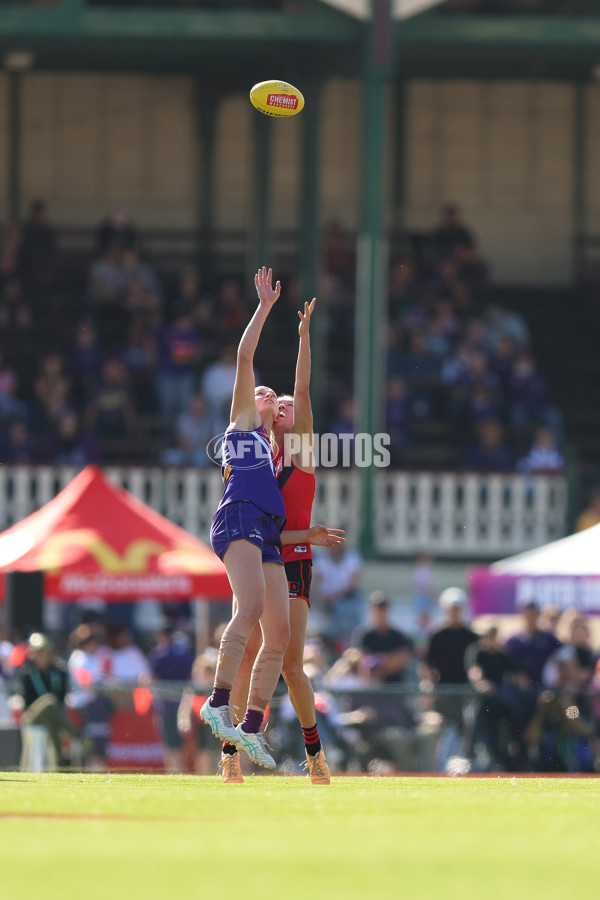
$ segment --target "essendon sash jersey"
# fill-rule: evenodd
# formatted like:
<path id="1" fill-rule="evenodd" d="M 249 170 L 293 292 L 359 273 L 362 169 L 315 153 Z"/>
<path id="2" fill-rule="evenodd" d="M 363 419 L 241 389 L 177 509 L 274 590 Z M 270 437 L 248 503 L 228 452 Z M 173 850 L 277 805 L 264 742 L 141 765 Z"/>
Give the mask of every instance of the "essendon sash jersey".
<path id="1" fill-rule="evenodd" d="M 307 473 L 300 469 L 290 460 L 284 465 L 282 448 L 277 454 L 274 460 L 275 472 L 285 506 L 287 522 L 284 531 L 310 529 L 312 509 L 315 493 L 315 474 Z M 306 559 L 312 559 L 312 550 L 310 544 L 288 545 L 283 544 L 283 563 Z"/>

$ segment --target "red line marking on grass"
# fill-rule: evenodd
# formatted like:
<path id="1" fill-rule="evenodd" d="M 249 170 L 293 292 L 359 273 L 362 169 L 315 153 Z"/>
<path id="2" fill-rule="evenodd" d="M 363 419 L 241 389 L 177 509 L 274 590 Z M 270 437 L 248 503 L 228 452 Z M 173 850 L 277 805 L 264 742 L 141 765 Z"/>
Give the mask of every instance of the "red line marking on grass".
<path id="1" fill-rule="evenodd" d="M 0 812 L 0 819 L 35 819 L 100 821 L 148 822 L 185 822 L 194 821 L 194 818 L 170 817 L 158 817 L 154 818 L 150 817 L 110 814 L 93 814 L 59 813 L 18 812 Z"/>

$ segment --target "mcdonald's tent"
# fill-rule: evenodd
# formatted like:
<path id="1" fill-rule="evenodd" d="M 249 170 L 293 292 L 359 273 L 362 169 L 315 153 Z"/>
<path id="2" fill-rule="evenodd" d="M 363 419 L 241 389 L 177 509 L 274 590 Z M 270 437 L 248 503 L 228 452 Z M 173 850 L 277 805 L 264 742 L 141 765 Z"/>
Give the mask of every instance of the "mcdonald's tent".
<path id="1" fill-rule="evenodd" d="M 223 564 L 208 546 L 151 509 L 124 489 L 112 484 L 97 466 L 88 466 L 78 475 L 52 500 L 39 510 L 0 534 L 0 573 L 42 571 L 44 575 L 44 595 L 58 600 L 73 601 L 83 597 L 100 597 L 113 602 L 149 598 L 180 600 L 198 596 L 231 599 L 231 590 Z"/>
<path id="2" fill-rule="evenodd" d="M 534 549 L 500 561 L 488 567 L 475 567 L 470 572 L 471 602 L 475 615 L 515 613 L 525 602 L 536 600 L 540 605 L 551 604 L 561 609 L 576 608 L 588 614 L 600 614 L 600 524 L 583 531 Z"/>

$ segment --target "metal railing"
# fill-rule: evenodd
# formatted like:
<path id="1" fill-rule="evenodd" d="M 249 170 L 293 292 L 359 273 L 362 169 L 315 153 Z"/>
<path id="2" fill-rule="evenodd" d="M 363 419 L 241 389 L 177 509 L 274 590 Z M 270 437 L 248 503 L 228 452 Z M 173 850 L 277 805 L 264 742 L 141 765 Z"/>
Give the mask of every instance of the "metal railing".
<path id="1" fill-rule="evenodd" d="M 563 477 L 462 473 L 403 472 L 387 470 L 377 472 L 375 508 L 372 517 L 376 551 L 381 557 L 398 558 L 429 550 L 439 556 L 485 559 L 515 553 L 541 545 L 564 536 L 567 504 L 567 484 Z M 109 467 L 108 476 L 158 512 L 196 536 L 207 541 L 212 517 L 221 496 L 222 486 L 217 468 L 208 470 L 147 467 Z M 78 471 L 71 467 L 0 466 L 0 529 L 7 528 L 47 503 L 73 478 Z M 345 529 L 349 543 L 356 543 L 359 532 L 359 472 L 355 470 L 327 470 L 318 473 L 313 520 Z"/>
<path id="2" fill-rule="evenodd" d="M 600 772 L 600 751 L 596 735 L 600 719 L 599 692 L 581 692 L 577 701 L 559 689 L 542 693 L 521 690 L 521 697 L 503 694 L 503 686 L 490 694 L 478 692 L 468 685 L 448 685 L 425 688 L 420 684 L 370 685 L 343 690 L 323 684 L 315 688 L 317 720 L 321 740 L 333 773 L 362 772 L 381 775 L 413 772 L 464 775 L 469 773 L 510 772 L 589 773 Z M 164 738 L 170 733 L 169 746 L 173 747 L 173 727 L 181 734 L 180 748 L 188 747 L 190 766 L 195 753 L 203 756 L 203 774 L 216 773 L 222 746 L 199 719 L 199 710 L 212 686 L 170 682 L 145 686 L 120 684 L 89 689 L 90 699 L 103 695 L 108 702 L 104 707 L 106 730 L 105 750 L 108 767 L 134 769 L 161 768 L 166 748 Z M 267 736 L 280 772 L 300 774 L 304 754 L 302 732 L 286 691 L 278 688 L 269 708 Z M 100 720 L 96 714 L 91 721 L 80 703 L 78 714 L 82 735 L 94 733 Z M 141 688 L 148 700 L 142 710 L 135 696 Z M 16 758 L 2 763 L 8 768 L 18 765 Z"/>

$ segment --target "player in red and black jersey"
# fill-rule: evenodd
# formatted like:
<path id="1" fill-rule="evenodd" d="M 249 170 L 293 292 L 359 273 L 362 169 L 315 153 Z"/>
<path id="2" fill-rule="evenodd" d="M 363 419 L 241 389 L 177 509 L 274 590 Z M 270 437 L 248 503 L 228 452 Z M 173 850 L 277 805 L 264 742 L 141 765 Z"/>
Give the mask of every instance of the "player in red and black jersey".
<path id="1" fill-rule="evenodd" d="M 330 774 L 317 730 L 314 691 L 302 667 L 308 617 L 312 561 L 311 543 L 328 546 L 344 541 L 343 531 L 320 525 L 310 526 L 311 514 L 315 491 L 315 463 L 312 450 L 313 434 L 313 419 L 310 398 L 310 320 L 316 302 L 314 298 L 300 313 L 299 345 L 294 394 L 279 397 L 279 415 L 273 426 L 273 433 L 280 449 L 275 458 L 275 471 L 285 504 L 287 522 L 281 535 L 290 602 L 290 639 L 284 655 L 282 673 L 288 687 L 290 698 L 301 724 L 305 744 L 308 769 L 313 784 L 329 784 Z M 249 684 L 243 674 L 251 669 L 253 646 L 259 647 L 260 639 L 258 631 L 248 643 L 244 660 L 232 692 L 231 704 L 244 708 Z M 227 782 L 243 782 L 235 747 L 224 745 L 222 759 L 223 780 Z"/>

